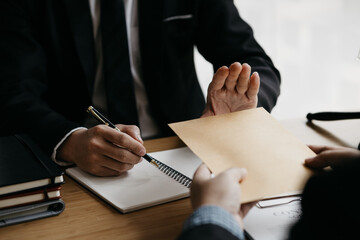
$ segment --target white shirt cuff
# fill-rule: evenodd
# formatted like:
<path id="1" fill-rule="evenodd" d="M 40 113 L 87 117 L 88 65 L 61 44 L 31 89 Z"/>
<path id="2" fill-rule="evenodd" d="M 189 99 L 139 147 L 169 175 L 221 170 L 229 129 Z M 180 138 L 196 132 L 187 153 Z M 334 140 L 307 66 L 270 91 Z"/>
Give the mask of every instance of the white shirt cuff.
<path id="1" fill-rule="evenodd" d="M 57 151 L 61 144 L 74 132 L 81 129 L 88 129 L 84 127 L 79 127 L 77 128 L 76 128 L 67 133 L 55 147 L 51 156 L 51 159 L 57 164 L 61 166 L 69 166 L 74 164 L 72 163 L 61 160 L 58 160 L 56 159 Z"/>

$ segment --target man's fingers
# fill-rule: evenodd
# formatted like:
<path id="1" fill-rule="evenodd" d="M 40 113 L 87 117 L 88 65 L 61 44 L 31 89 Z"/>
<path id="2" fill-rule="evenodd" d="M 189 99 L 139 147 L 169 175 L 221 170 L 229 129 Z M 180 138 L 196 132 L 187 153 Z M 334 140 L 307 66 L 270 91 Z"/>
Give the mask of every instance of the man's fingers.
<path id="1" fill-rule="evenodd" d="M 142 159 L 140 157 L 134 154 L 125 149 L 122 149 L 113 145 L 114 149 L 119 151 L 122 154 L 115 155 L 115 157 L 110 157 L 111 153 L 105 151 L 106 147 L 101 149 L 97 149 L 95 152 L 85 165 L 82 166 L 82 168 L 91 173 L 100 176 L 111 176 L 118 175 L 129 170 Z M 109 144 L 111 143 L 105 143 L 104 146 Z M 107 152 L 103 155 L 102 152 Z"/>
<path id="2" fill-rule="evenodd" d="M 143 145 L 135 140 L 130 136 L 124 133 L 115 130 L 106 126 L 101 126 L 97 127 L 94 127 L 92 135 L 94 135 L 89 139 L 87 152 L 96 153 L 96 156 L 92 155 L 100 161 L 102 160 L 102 156 L 107 157 L 116 161 L 120 163 L 133 164 L 137 164 L 141 159 L 143 155 L 139 155 L 139 153 L 135 153 L 129 149 L 129 144 L 125 142 L 128 141 L 137 146 L 144 149 Z M 119 135 L 122 137 L 120 141 L 118 139 Z M 101 165 L 95 161 L 93 162 L 97 165 Z M 124 138 L 127 141 L 123 141 Z"/>
<path id="3" fill-rule="evenodd" d="M 209 93 L 213 91 L 219 90 L 223 88 L 225 84 L 226 79 L 229 73 L 229 69 L 225 66 L 219 68 L 215 74 L 214 75 L 212 81 L 209 86 L 208 91 Z"/>
<path id="4" fill-rule="evenodd" d="M 207 166 L 205 164 L 201 164 L 199 168 L 196 171 L 193 178 L 194 181 L 199 182 L 205 181 L 211 178 L 211 173 Z"/>
<path id="5" fill-rule="evenodd" d="M 238 78 L 237 85 L 236 83 L 236 88 L 237 92 L 243 95 L 244 94 L 247 92 L 249 86 L 249 82 L 251 71 L 251 66 L 246 63 L 245 62 L 242 66 L 242 70 Z"/>
<path id="6" fill-rule="evenodd" d="M 305 159 L 305 165 L 308 167 L 319 169 L 324 168 L 328 166 L 330 166 L 330 164 L 332 161 L 332 156 L 327 154 L 320 154 L 312 158 Z"/>
<path id="7" fill-rule="evenodd" d="M 99 153 L 103 154 L 103 155 L 122 163 L 132 164 L 136 164 L 140 162 L 141 161 L 141 157 L 133 153 L 126 149 L 122 148 L 110 143 L 107 143 L 110 145 L 102 150 L 104 151 L 99 151 Z"/>
<path id="8" fill-rule="evenodd" d="M 229 73 L 226 79 L 225 84 L 227 90 L 234 90 L 238 80 L 240 72 L 241 74 L 242 68 L 242 67 L 240 63 L 238 62 L 234 62 L 236 63 L 231 64 L 229 68 Z"/>
<path id="9" fill-rule="evenodd" d="M 256 72 L 254 72 L 251 77 L 247 92 L 246 91 L 247 97 L 251 100 L 256 99 L 257 97 L 260 85 L 260 78 L 258 73 Z"/>
<path id="10" fill-rule="evenodd" d="M 317 154 L 315 157 L 306 159 L 305 160 L 304 162 L 307 167 L 316 168 L 322 168 L 335 165 L 338 164 L 338 160 L 342 158 L 341 151 L 337 151 L 335 148 L 327 146 L 315 145 L 308 145 L 308 146 L 313 152 Z"/>
<path id="11" fill-rule="evenodd" d="M 129 135 L 133 138 L 138 141 L 142 144 L 143 144 L 143 141 L 141 137 L 140 130 L 137 126 L 133 125 L 125 125 L 117 124 L 119 125 L 115 125 L 120 129 L 120 131 L 125 133 Z"/>
<path id="12" fill-rule="evenodd" d="M 327 150 L 331 150 L 333 149 L 332 147 L 317 145 L 308 145 L 308 146 L 314 153 L 318 154 L 322 152 Z"/>
<path id="13" fill-rule="evenodd" d="M 255 206 L 257 202 L 251 202 L 249 203 L 243 204 L 241 205 L 240 214 L 243 219 L 248 213 L 251 209 L 251 208 Z"/>
<path id="14" fill-rule="evenodd" d="M 120 162 L 114 159 L 112 159 L 106 156 L 103 156 L 103 157 L 100 164 L 102 166 L 115 171 L 119 173 L 122 173 L 127 171 L 133 168 L 134 166 L 134 164 L 131 164 Z"/>
<path id="15" fill-rule="evenodd" d="M 93 155 L 85 165 L 84 164 L 78 165 L 79 167 L 92 174 L 98 176 L 116 176 L 125 171 L 131 169 L 133 165 L 131 164 L 122 164 L 114 160 L 102 155 Z M 130 166 L 127 165 L 132 165 Z"/>
<path id="16" fill-rule="evenodd" d="M 139 156 L 141 156 L 145 155 L 146 151 L 145 147 L 131 136 L 126 133 L 122 132 L 120 132 L 114 129 L 109 128 L 102 132 L 103 137 L 109 142 L 126 149 L 131 152 Z"/>

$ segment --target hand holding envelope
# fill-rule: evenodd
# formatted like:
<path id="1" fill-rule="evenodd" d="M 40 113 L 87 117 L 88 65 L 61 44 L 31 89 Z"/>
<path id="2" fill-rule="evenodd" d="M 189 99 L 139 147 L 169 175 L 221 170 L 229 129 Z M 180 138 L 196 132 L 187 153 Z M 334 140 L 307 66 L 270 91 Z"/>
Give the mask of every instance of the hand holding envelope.
<path id="1" fill-rule="evenodd" d="M 229 168 L 234 167 L 246 168 L 248 172 L 246 179 L 241 183 L 243 192 L 242 203 L 256 201 L 265 198 L 289 193 L 298 192 L 302 190 L 306 182 L 313 172 L 303 165 L 304 159 L 315 156 L 315 154 L 303 143 L 281 126 L 281 124 L 262 108 L 256 108 L 237 112 L 170 124 L 169 125 L 182 140 L 209 168 L 215 175 Z"/>

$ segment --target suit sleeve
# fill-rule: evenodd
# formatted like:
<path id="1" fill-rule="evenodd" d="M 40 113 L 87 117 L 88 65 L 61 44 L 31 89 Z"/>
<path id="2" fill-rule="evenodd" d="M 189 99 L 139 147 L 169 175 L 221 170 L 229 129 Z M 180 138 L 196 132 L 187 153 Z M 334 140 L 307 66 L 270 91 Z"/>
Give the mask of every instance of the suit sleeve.
<path id="1" fill-rule="evenodd" d="M 197 10 L 197 33 L 196 40 L 198 49 L 205 59 L 212 63 L 215 70 L 224 65 L 228 66 L 232 63 L 237 61 L 241 63 L 248 63 L 252 68 L 252 72 L 257 71 L 260 76 L 260 86 L 258 106 L 262 106 L 269 111 L 275 106 L 278 97 L 280 93 L 280 74 L 269 57 L 255 39 L 252 28 L 241 18 L 232 0 L 199 0 Z"/>
<path id="2" fill-rule="evenodd" d="M 46 57 L 41 46 L 36 40 L 35 35 L 31 27 L 32 20 L 29 16 L 27 6 L 20 1 L 9 0 L 0 2 L 0 32 L 1 32 L 0 45 L 0 109 L 2 113 L 0 131 L 2 135 L 13 134 L 19 132 L 27 133 L 31 137 L 50 155 L 57 142 L 71 130 L 79 126 L 79 125 L 68 120 L 60 114 L 55 111 L 46 103 L 47 80 L 46 67 Z"/>
<path id="3" fill-rule="evenodd" d="M 192 213 L 190 217 L 188 218 L 184 224 L 183 231 L 180 236 L 178 240 L 196 239 L 207 239 L 214 240 L 218 239 L 241 240 L 245 240 L 244 233 L 239 224 L 231 214 L 224 209 L 218 206 L 212 205 L 207 205 L 201 207 Z"/>
<path id="4" fill-rule="evenodd" d="M 178 239 L 179 240 L 189 240 L 193 239 L 202 240 L 219 240 L 223 239 L 234 240 L 240 240 L 240 239 L 230 233 L 230 232 L 223 228 L 217 225 L 211 224 L 207 224 L 199 226 L 198 226 L 182 233 Z"/>

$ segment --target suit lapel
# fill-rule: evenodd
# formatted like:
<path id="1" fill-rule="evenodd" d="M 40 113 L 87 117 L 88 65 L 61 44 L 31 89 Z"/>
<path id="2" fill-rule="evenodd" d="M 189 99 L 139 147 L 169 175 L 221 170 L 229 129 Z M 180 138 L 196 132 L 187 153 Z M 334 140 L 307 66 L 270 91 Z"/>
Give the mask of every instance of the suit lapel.
<path id="1" fill-rule="evenodd" d="M 90 9 L 88 0 L 66 0 L 64 1 L 67 11 L 68 19 L 70 24 L 74 39 L 77 52 L 87 80 L 88 84 L 88 89 L 91 97 L 93 90 L 95 74 L 95 50 L 92 20 L 90 12 Z"/>

